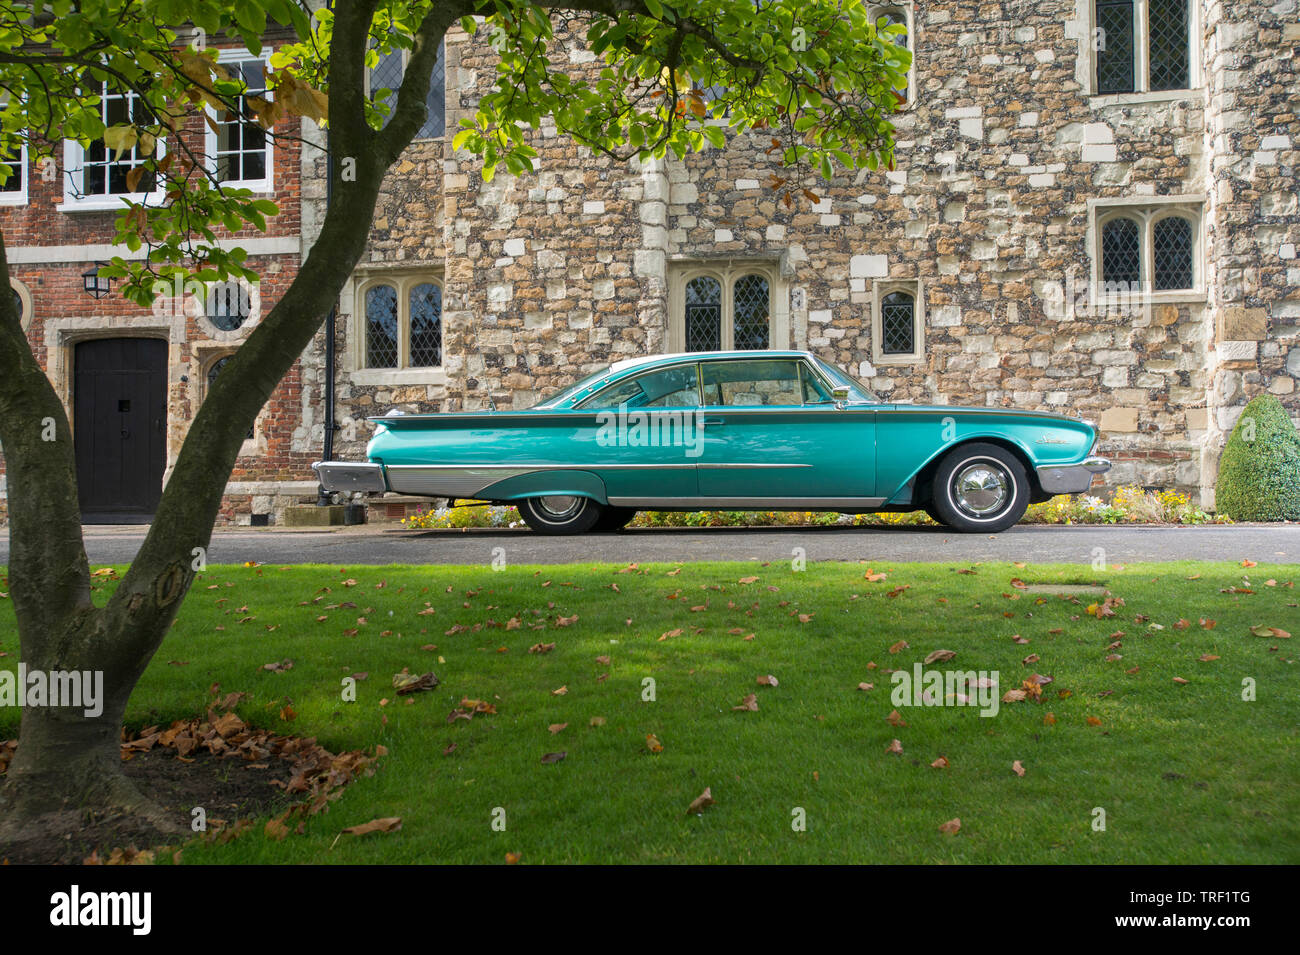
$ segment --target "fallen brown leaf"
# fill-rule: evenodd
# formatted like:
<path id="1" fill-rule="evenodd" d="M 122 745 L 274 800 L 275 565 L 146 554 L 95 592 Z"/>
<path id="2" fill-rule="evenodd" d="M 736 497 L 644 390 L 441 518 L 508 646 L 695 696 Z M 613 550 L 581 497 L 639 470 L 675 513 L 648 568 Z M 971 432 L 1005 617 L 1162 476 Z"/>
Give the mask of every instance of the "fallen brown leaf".
<path id="1" fill-rule="evenodd" d="M 386 833 L 398 831 L 402 828 L 402 821 L 400 817 L 387 817 L 375 819 L 366 823 L 342 829 L 342 834 L 362 836 L 372 833 Z"/>
<path id="2" fill-rule="evenodd" d="M 711 787 L 706 787 L 704 791 L 691 802 L 685 814 L 698 814 L 710 806 L 714 805 L 714 800 L 711 794 Z"/>

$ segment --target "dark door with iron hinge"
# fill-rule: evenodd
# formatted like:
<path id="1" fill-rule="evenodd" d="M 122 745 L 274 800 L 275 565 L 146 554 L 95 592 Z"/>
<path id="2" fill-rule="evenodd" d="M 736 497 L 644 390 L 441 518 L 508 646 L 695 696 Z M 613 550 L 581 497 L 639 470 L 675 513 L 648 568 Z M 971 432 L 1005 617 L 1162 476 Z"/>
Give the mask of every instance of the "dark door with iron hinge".
<path id="1" fill-rule="evenodd" d="M 167 341 L 146 338 L 117 338 L 86 341 L 76 345 L 74 379 L 74 418 L 77 476 L 82 517 L 86 523 L 129 523 L 147 521 L 154 512 L 161 495 L 165 456 Z"/>

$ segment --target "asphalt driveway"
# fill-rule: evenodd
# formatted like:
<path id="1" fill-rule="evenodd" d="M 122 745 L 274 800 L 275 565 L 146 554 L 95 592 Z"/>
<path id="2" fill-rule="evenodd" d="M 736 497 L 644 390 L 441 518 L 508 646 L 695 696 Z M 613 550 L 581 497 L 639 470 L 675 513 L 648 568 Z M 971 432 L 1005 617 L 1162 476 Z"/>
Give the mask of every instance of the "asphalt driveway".
<path id="1" fill-rule="evenodd" d="M 962 535 L 938 528 L 660 528 L 576 537 L 543 537 L 524 529 L 478 529 L 466 531 L 416 531 L 381 524 L 327 529 L 219 528 L 214 531 L 207 559 L 217 564 L 256 561 L 269 563 L 386 564 L 391 563 L 488 564 L 496 557 L 512 564 L 669 562 L 707 560 L 785 561 L 799 555 L 809 560 L 928 561 L 1015 561 L 1080 564 L 1172 560 L 1252 560 L 1264 562 L 1300 562 L 1300 525 L 1164 526 L 1019 526 L 998 535 Z M 89 558 L 94 564 L 130 562 L 148 528 L 137 526 L 88 526 L 83 529 Z M 8 563 L 8 534 L 0 539 L 0 563 Z"/>

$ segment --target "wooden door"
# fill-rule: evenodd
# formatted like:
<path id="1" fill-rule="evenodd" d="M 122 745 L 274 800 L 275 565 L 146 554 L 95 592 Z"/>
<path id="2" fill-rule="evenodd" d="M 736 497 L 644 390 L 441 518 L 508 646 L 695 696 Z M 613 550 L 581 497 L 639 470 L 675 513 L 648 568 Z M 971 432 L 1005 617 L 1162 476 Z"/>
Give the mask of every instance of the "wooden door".
<path id="1" fill-rule="evenodd" d="M 117 338 L 86 341 L 76 345 L 74 379 L 74 426 L 79 496 L 83 520 L 89 523 L 137 522 L 151 518 L 161 495 L 165 456 L 167 341 L 145 338 Z"/>

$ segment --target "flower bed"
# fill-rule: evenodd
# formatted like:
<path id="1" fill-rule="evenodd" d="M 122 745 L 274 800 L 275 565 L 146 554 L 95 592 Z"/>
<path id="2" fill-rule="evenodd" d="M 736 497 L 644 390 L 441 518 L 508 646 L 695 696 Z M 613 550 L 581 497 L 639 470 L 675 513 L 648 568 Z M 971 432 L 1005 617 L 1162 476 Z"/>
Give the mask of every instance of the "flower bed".
<path id="1" fill-rule="evenodd" d="M 1134 485 L 1116 488 L 1109 501 L 1095 496 L 1059 495 L 1046 502 L 1030 506 L 1021 524 L 1113 524 L 1136 523 L 1178 524 L 1231 523 L 1230 519 L 1205 512 L 1191 503 L 1187 496 L 1177 491 L 1148 492 Z M 829 512 L 791 511 L 689 511 L 685 512 L 641 511 L 629 527 L 859 526 L 926 525 L 935 523 L 922 511 L 852 515 Z M 518 527 L 523 525 L 516 506 L 477 504 L 469 506 L 431 508 L 402 519 L 402 525 L 415 529 L 449 529 L 479 527 Z"/>

